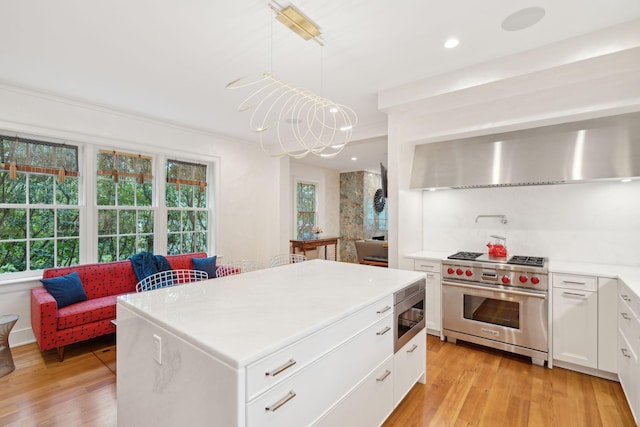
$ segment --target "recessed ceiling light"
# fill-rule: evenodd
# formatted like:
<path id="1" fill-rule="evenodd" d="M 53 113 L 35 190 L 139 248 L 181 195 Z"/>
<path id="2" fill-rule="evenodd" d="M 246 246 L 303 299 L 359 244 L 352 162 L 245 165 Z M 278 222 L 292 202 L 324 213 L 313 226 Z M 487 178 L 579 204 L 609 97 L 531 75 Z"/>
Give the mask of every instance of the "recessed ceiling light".
<path id="1" fill-rule="evenodd" d="M 546 12 L 544 8 L 540 7 L 528 7 L 515 12 L 505 18 L 502 23 L 502 28 L 507 31 L 519 31 L 530 27 L 536 24 L 544 17 Z"/>
<path id="2" fill-rule="evenodd" d="M 444 47 L 449 49 L 457 47 L 459 44 L 459 40 L 454 38 L 450 38 L 452 39 L 448 39 L 444 44 Z"/>
<path id="3" fill-rule="evenodd" d="M 357 161 L 357 157 L 351 157 L 352 162 L 353 161 Z"/>
<path id="4" fill-rule="evenodd" d="M 352 129 L 352 126 L 350 125 L 346 126 L 344 126 L 339 129 L 341 131 L 347 131 Z"/>
<path id="5" fill-rule="evenodd" d="M 335 107 L 331 107 L 329 110 L 330 113 L 334 113 L 338 112 L 338 109 Z"/>

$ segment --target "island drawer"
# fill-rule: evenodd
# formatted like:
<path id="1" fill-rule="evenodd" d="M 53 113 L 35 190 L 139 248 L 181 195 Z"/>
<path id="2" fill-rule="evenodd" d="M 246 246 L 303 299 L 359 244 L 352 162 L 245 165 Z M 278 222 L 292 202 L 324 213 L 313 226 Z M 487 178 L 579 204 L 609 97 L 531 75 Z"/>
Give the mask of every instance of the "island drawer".
<path id="1" fill-rule="evenodd" d="M 597 281 L 597 277 L 580 275 L 567 274 L 553 273 L 553 286 L 559 288 L 564 288 L 577 290 L 592 291 L 598 291 Z"/>
<path id="2" fill-rule="evenodd" d="M 380 426 L 393 410 L 393 385 L 395 381 L 393 358 L 391 356 L 378 366 L 344 399 L 339 402 L 336 406 L 313 425 L 315 427 L 362 426 Z"/>
<path id="3" fill-rule="evenodd" d="M 318 419 L 345 396 L 373 370 L 392 354 L 393 334 L 390 329 L 393 325 L 393 316 L 387 316 L 334 349 L 252 401 L 247 404 L 247 426 L 306 426 Z"/>
<path id="4" fill-rule="evenodd" d="M 255 362 L 246 368 L 246 401 L 250 401 L 271 387 L 281 382 L 324 354 L 338 346 L 381 319 L 386 318 L 392 319 L 393 307 L 393 296 L 389 295 L 345 318 L 328 326 L 313 334 L 281 350 Z M 389 352 L 393 350 L 393 342 L 390 343 Z M 393 336 L 392 330 L 386 334 Z"/>
<path id="5" fill-rule="evenodd" d="M 424 271 L 437 273 L 441 273 L 441 263 L 442 262 L 438 261 L 419 259 L 414 259 L 414 271 Z"/>

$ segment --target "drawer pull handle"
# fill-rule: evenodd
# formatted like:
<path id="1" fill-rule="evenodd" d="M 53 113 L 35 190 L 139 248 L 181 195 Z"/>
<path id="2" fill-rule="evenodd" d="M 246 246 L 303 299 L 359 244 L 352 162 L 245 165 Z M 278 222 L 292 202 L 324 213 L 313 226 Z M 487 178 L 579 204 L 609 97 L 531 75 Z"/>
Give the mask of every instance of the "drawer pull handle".
<path id="1" fill-rule="evenodd" d="M 563 292 L 563 295 L 574 296 L 582 297 L 586 297 L 588 295 L 584 294 L 569 292 L 565 292 L 567 291 Z"/>
<path id="2" fill-rule="evenodd" d="M 385 380 L 391 373 L 389 370 L 385 370 L 385 373 L 380 377 L 376 379 L 377 382 L 381 382 Z"/>
<path id="3" fill-rule="evenodd" d="M 629 298 L 629 296 L 625 294 L 622 294 L 621 297 L 624 301 L 629 302 L 631 302 L 631 298 Z"/>
<path id="4" fill-rule="evenodd" d="M 572 281 L 567 280 L 563 280 L 563 283 L 569 284 L 582 285 L 586 285 L 586 282 Z"/>
<path id="5" fill-rule="evenodd" d="M 386 312 L 390 310 L 392 308 L 389 306 L 385 306 L 385 307 L 381 309 L 376 312 L 377 314 L 381 314 Z"/>
<path id="6" fill-rule="evenodd" d="M 290 360 L 281 366 L 271 371 L 265 372 L 265 376 L 270 376 L 274 377 L 276 376 L 287 369 L 291 367 L 297 363 L 294 359 L 290 359 Z"/>
<path id="7" fill-rule="evenodd" d="M 628 353 L 628 350 L 624 348 L 621 348 L 621 351 L 624 357 L 630 358 L 631 357 Z"/>
<path id="8" fill-rule="evenodd" d="M 266 407 L 265 408 L 266 411 L 273 412 L 277 411 L 278 409 L 295 397 L 296 397 L 296 394 L 292 389 L 287 395 L 275 403 Z"/>
<path id="9" fill-rule="evenodd" d="M 388 327 L 386 327 L 382 330 L 376 333 L 376 335 L 383 335 L 389 331 L 391 330 L 391 328 L 387 326 Z"/>
<path id="10" fill-rule="evenodd" d="M 407 349 L 407 353 L 411 353 L 415 351 L 418 347 L 418 345 L 414 344 L 408 351 Z"/>
<path id="11" fill-rule="evenodd" d="M 626 312 L 622 312 L 621 314 L 622 318 L 626 320 L 630 320 L 631 318 Z"/>

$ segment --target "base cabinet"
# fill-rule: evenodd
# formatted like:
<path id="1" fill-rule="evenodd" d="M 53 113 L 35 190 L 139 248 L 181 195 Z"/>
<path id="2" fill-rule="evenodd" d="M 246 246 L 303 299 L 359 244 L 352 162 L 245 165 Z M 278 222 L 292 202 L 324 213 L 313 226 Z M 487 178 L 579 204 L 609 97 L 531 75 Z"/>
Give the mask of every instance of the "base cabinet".
<path id="1" fill-rule="evenodd" d="M 590 368 L 597 369 L 598 341 L 597 330 L 598 318 L 597 293 L 583 290 L 556 288 L 553 292 L 553 355 L 554 359 L 576 364 Z"/>
<path id="2" fill-rule="evenodd" d="M 442 329 L 441 290 L 441 262 L 436 261 L 417 259 L 414 262 L 414 270 L 426 272 L 426 327 L 429 334 L 442 337 Z"/>
<path id="3" fill-rule="evenodd" d="M 618 375 L 619 379 L 635 420 L 638 424 L 640 413 L 640 317 L 640 297 L 631 291 L 624 282 L 619 282 L 619 295 L 617 307 L 618 330 L 617 339 L 617 353 Z"/>
<path id="4" fill-rule="evenodd" d="M 393 383 L 394 388 L 393 393 L 394 407 L 398 405 L 401 401 L 411 389 L 416 382 L 425 383 L 426 368 L 425 364 L 426 356 L 426 331 L 423 329 L 394 355 L 393 360 L 394 371 L 395 377 Z"/>
<path id="5" fill-rule="evenodd" d="M 557 362 L 565 362 L 575 365 L 615 374 L 618 372 L 618 358 L 616 353 L 617 343 L 617 308 L 618 279 L 583 275 L 553 273 L 553 359 Z"/>
<path id="6" fill-rule="evenodd" d="M 393 410 L 393 387 L 394 377 L 393 358 L 389 357 L 380 365 L 342 401 L 325 416 L 314 425 L 318 427 L 368 427 L 381 425 Z"/>

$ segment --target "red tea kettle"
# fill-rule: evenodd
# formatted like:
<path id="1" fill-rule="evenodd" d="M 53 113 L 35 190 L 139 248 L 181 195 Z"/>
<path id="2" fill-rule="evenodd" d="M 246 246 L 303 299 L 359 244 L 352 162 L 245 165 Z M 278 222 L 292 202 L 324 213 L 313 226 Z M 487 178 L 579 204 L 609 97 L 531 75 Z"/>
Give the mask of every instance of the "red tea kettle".
<path id="1" fill-rule="evenodd" d="M 490 256 L 501 257 L 507 257 L 507 250 L 505 245 L 506 243 L 506 237 L 491 235 L 492 241 L 487 244 L 488 249 L 489 248 L 488 252 Z"/>

